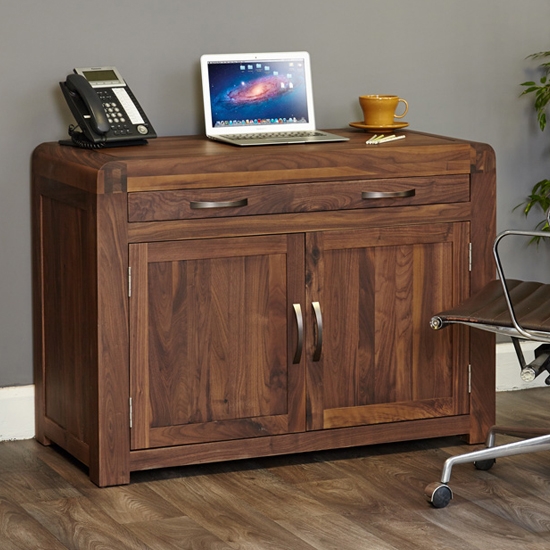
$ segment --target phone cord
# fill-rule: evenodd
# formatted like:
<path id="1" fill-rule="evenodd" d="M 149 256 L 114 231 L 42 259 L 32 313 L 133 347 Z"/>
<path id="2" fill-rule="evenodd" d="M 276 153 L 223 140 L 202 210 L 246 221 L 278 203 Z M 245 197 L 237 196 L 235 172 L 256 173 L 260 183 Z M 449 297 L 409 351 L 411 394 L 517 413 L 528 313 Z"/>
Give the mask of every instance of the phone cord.
<path id="1" fill-rule="evenodd" d="M 106 145 L 105 141 L 97 143 L 91 142 L 86 137 L 81 131 L 77 131 L 78 126 L 70 125 L 68 129 L 68 133 L 71 138 L 72 142 L 77 146 L 81 148 L 92 149 L 97 149 L 104 148 Z"/>

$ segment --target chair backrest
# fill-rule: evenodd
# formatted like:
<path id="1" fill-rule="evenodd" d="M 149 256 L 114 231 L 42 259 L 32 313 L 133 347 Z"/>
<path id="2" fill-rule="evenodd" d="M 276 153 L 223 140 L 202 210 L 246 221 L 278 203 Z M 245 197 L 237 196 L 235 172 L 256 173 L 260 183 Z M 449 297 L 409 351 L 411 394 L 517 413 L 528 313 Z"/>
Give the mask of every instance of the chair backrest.
<path id="1" fill-rule="evenodd" d="M 493 250 L 497 270 L 498 278 L 488 284 L 479 292 L 458 306 L 434 315 L 430 322 L 431 327 L 437 330 L 449 324 L 464 324 L 511 337 L 550 343 L 550 284 L 506 278 L 499 253 L 499 245 L 503 239 L 512 236 L 535 238 L 550 238 L 550 232 L 540 231 L 507 230 L 499 234 L 494 241 Z"/>

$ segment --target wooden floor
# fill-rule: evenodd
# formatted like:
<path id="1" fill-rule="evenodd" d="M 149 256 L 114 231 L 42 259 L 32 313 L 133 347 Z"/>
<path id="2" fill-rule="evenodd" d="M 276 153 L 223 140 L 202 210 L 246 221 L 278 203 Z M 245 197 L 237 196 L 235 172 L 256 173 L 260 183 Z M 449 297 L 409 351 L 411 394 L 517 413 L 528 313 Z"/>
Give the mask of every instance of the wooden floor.
<path id="1" fill-rule="evenodd" d="M 550 548 L 550 452 L 501 459 L 489 472 L 478 471 L 468 464 L 454 467 L 451 484 L 456 496 L 446 509 L 435 510 L 423 499 L 424 486 L 439 479 L 441 466 L 447 456 L 473 449 L 454 438 L 433 440 L 194 467 L 175 468 L 133 474 L 131 485 L 99 489 L 89 482 L 85 470 L 57 449 L 44 447 L 32 440 L 0 443 L 0 550 L 70 549 L 111 550 L 141 549 L 162 550 L 186 549 L 383 550 L 396 549 L 525 550 Z M 550 426 L 550 387 L 498 394 L 497 414 L 500 423 L 522 422 Z"/>

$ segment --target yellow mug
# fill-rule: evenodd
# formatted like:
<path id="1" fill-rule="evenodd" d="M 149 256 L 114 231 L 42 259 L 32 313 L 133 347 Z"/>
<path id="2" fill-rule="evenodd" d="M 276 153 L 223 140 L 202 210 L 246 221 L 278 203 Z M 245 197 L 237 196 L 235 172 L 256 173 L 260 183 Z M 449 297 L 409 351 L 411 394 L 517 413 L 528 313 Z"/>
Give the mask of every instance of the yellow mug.
<path id="1" fill-rule="evenodd" d="M 364 95 L 359 97 L 359 101 L 363 112 L 365 125 L 377 127 L 390 126 L 394 123 L 394 119 L 399 119 L 404 117 L 408 111 L 408 102 L 404 99 L 396 95 Z M 404 111 L 400 114 L 396 114 L 397 107 L 401 101 L 404 105 Z"/>

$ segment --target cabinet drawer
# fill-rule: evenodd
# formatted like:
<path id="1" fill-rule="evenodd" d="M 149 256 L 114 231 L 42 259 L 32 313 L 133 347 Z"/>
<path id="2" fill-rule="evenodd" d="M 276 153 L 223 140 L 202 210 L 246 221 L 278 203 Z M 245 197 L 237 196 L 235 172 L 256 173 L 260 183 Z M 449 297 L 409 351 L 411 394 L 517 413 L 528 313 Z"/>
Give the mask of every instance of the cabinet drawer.
<path id="1" fill-rule="evenodd" d="M 319 183 L 281 184 L 273 185 L 142 192 L 130 193 L 128 197 L 128 214 L 130 222 L 158 221 L 255 215 L 372 208 L 458 202 L 467 202 L 470 196 L 469 175 L 452 175 L 451 176 L 386 179 Z"/>

